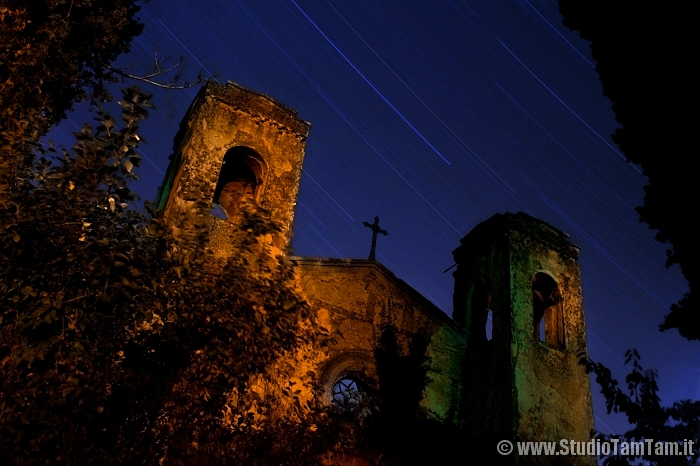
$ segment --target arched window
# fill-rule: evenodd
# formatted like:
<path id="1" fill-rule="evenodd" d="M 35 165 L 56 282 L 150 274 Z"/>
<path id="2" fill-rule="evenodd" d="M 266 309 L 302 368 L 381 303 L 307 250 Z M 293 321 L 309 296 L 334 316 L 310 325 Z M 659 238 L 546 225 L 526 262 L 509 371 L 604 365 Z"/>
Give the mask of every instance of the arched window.
<path id="1" fill-rule="evenodd" d="M 225 154 L 216 187 L 213 201 L 218 207 L 212 213 L 232 221 L 236 218 L 241 206 L 248 200 L 257 200 L 260 193 L 265 173 L 264 165 L 259 155 L 250 148 L 239 146 L 231 149 Z"/>
<path id="2" fill-rule="evenodd" d="M 559 289 L 554 279 L 545 273 L 540 272 L 534 275 L 532 282 L 533 296 L 533 336 L 536 341 L 543 341 L 553 347 L 561 349 L 564 347 L 564 328 L 563 323 L 562 300 Z"/>
<path id="3" fill-rule="evenodd" d="M 486 339 L 491 342 L 493 335 L 493 311 L 489 308 L 487 315 L 486 326 L 485 324 Z"/>
<path id="4" fill-rule="evenodd" d="M 333 385 L 332 394 L 332 404 L 342 413 L 349 414 L 355 417 L 364 417 L 369 414 L 369 410 L 367 394 L 363 384 L 359 380 L 354 377 L 348 376 L 344 376 Z"/>
<path id="5" fill-rule="evenodd" d="M 472 292 L 471 303 L 471 335 L 473 343 L 483 344 L 492 339 L 493 331 L 493 313 L 491 309 L 491 284 L 489 279 L 481 276 L 475 284 Z"/>

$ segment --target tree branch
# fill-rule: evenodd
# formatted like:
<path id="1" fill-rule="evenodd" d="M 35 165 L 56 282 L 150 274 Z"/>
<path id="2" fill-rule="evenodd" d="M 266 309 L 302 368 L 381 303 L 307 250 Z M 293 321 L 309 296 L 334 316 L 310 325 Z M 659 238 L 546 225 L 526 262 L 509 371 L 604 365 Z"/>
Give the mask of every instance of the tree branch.
<path id="1" fill-rule="evenodd" d="M 181 64 L 179 63 L 170 68 L 145 75 L 134 75 L 126 72 L 121 69 L 108 66 L 104 67 L 111 72 L 124 78 L 132 79 L 137 81 L 144 82 L 151 85 L 165 89 L 177 90 L 180 89 L 186 89 L 198 85 L 216 77 L 213 75 L 208 78 L 203 78 L 201 70 L 194 82 L 185 82 L 182 84 L 176 84 L 179 79 L 179 75 L 176 75 L 172 82 L 168 83 L 157 81 L 151 78 L 159 76 L 171 71 L 179 66 Z"/>

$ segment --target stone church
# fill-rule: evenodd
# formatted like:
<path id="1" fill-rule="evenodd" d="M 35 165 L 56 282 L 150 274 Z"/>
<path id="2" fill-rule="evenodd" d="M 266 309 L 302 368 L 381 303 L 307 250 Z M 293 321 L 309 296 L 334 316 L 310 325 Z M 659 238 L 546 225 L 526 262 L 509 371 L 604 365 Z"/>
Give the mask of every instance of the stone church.
<path id="1" fill-rule="evenodd" d="M 399 332 L 408 336 L 420 330 L 429 332 L 430 382 L 424 393 L 423 405 L 443 421 L 478 425 L 487 437 L 515 441 L 589 440 L 593 422 L 589 379 L 578 359 L 587 352 L 578 247 L 568 241 L 568 236 L 546 223 L 522 213 L 497 214 L 475 227 L 453 251 L 455 265 L 452 319 L 376 260 L 332 258 L 289 257 L 295 264 L 299 290 L 318 314 L 319 321 L 332 333 L 333 342 L 325 359 L 314 363 L 324 385 L 327 404 L 372 378 L 376 368 L 373 353 L 383 312 Z M 224 85 L 209 83 L 201 89 L 182 122 L 174 144 L 175 149 L 155 206 L 164 210 L 166 221 L 177 210 L 202 199 L 212 201 L 211 248 L 222 256 L 232 253 L 225 234 L 237 218 L 237 210 L 246 198 L 258 202 L 282 228 L 268 243 L 280 254 L 289 244 L 310 122 L 299 119 L 297 112 L 267 96 L 230 82 Z M 595 464 L 590 457 L 570 457 L 562 463 L 545 456 L 527 459 L 528 464 Z M 515 453 L 510 464 L 523 464 Z M 469 377 L 460 376 L 466 366 Z"/>

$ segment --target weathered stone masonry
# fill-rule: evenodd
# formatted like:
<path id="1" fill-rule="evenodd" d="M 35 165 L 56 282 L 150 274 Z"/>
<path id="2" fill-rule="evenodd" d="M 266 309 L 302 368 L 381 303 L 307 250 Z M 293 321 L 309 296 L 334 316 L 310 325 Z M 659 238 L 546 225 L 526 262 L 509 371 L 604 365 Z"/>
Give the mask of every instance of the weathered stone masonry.
<path id="1" fill-rule="evenodd" d="M 467 331 L 467 347 L 463 366 L 465 388 L 461 414 L 468 426 L 479 426 L 472 434 L 485 440 L 558 441 L 562 439 L 589 441 L 593 422 L 589 379 L 579 360 L 581 355 L 586 354 L 586 339 L 582 300 L 580 269 L 577 263 L 579 249 L 569 242 L 567 236 L 545 223 L 522 213 L 512 214 L 495 215 L 472 230 L 453 253 L 458 266 L 455 272 L 454 317 Z M 533 458 L 534 464 L 592 464 L 589 457 L 542 457 Z M 484 302 L 493 315 L 493 334 L 490 342 L 483 337 L 483 328 L 478 325 L 478 313 L 484 312 Z M 538 284 L 548 280 L 557 289 L 548 289 L 546 308 L 538 320 L 536 310 L 540 308 Z M 540 320 L 544 320 L 544 335 L 539 335 Z M 485 290 L 486 299 L 481 299 L 475 292 Z"/>
<path id="2" fill-rule="evenodd" d="M 166 219 L 176 210 L 186 209 L 187 205 L 202 200 L 213 202 L 215 192 L 225 157 L 232 150 L 243 149 L 259 161 L 262 169 L 260 184 L 255 199 L 263 208 L 271 212 L 271 216 L 282 228 L 282 232 L 273 239 L 273 245 L 282 251 L 288 246 L 298 192 L 306 140 L 311 124 L 298 118 L 295 111 L 260 93 L 249 90 L 230 82 L 223 86 L 212 82 L 202 88 L 183 120 L 175 140 L 174 151 L 164 182 L 158 193 L 156 207 L 164 210 Z M 217 238 L 225 238 L 226 234 L 216 235 L 217 230 L 229 230 L 229 222 L 212 220 L 214 242 L 211 247 L 218 253 L 226 256 L 227 243 L 217 243 Z"/>
<path id="3" fill-rule="evenodd" d="M 593 423 L 589 380 L 578 360 L 587 351 L 578 252 L 564 233 L 523 213 L 493 216 L 473 229 L 454 252 L 456 267 L 452 319 L 378 262 L 370 260 L 290 257 L 295 262 L 299 288 L 335 341 L 328 354 L 317 360 L 298 361 L 296 365 L 304 372 L 311 369 L 320 374 L 325 388 L 324 400 L 330 404 L 333 385 L 343 378 L 359 380 L 377 378 L 373 353 L 383 317 L 392 322 L 404 343 L 418 330 L 430 334 L 431 382 L 425 390 L 423 404 L 444 421 L 464 425 L 485 445 L 494 440 L 557 441 L 561 439 L 588 440 Z M 234 243 L 230 241 L 238 207 L 248 197 L 258 202 L 283 229 L 267 241 L 276 253 L 287 251 L 296 204 L 309 123 L 299 119 L 295 111 L 264 95 L 230 82 L 224 85 L 209 83 L 202 88 L 182 122 L 174 144 L 174 152 L 155 206 L 163 210 L 167 221 L 184 218 L 173 214 L 187 211 L 190 205 L 203 202 L 214 207 L 209 223 L 211 234 L 209 246 L 218 257 L 230 256 Z M 543 457 L 529 458 L 527 464 L 594 464 L 590 458 Z M 492 334 L 486 333 L 488 319 L 492 319 Z M 513 464 L 522 462 L 514 455 Z"/>

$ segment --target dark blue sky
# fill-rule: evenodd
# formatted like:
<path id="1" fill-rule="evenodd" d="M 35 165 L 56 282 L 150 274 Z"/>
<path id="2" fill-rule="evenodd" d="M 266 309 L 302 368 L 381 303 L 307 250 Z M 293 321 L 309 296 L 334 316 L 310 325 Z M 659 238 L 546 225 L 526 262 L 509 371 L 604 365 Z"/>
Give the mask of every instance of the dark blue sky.
<path id="1" fill-rule="evenodd" d="M 504 0 L 467 2 L 395 0 L 342 2 L 325 0 L 168 2 L 163 0 L 146 3 L 140 16 L 147 26 L 121 64 L 135 63 L 131 71 L 139 74 L 157 47 L 159 57 L 184 55 L 190 76 L 200 70 L 265 93 L 297 110 L 301 118 L 312 122 L 295 221 L 293 245 L 295 254 L 309 256 L 367 258 L 372 233 L 361 224 L 377 215 L 390 236 L 378 238 L 377 259 L 445 311 L 450 314 L 453 280 L 447 269 L 461 237 L 494 213 L 525 211 L 568 233 L 580 248 L 590 357 L 608 365 L 619 378 L 624 378 L 623 355 L 628 348 L 639 348 L 644 366 L 659 368 L 661 394 L 666 404 L 681 398 L 700 398 L 700 361 L 697 342 L 691 344 L 673 332 L 660 333 L 657 329 L 669 307 L 688 289 L 678 269 L 665 270 L 665 249 L 632 210 L 642 202 L 644 179 L 637 168 L 628 164 L 608 136 L 617 128 L 609 101 L 604 97 L 587 44 L 562 26 L 555 1 Z M 143 126 L 147 143 L 138 188 L 144 198 L 153 199 L 166 168 L 178 124 L 197 89 L 166 93 L 152 88 L 158 109 Z M 597 428 L 606 433 L 626 428 L 620 420 L 606 415 L 596 383 L 592 384 Z M 86 117 L 76 113 L 58 127 L 59 131 L 75 131 Z"/>

